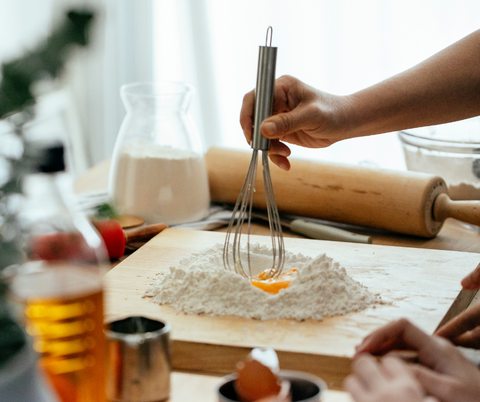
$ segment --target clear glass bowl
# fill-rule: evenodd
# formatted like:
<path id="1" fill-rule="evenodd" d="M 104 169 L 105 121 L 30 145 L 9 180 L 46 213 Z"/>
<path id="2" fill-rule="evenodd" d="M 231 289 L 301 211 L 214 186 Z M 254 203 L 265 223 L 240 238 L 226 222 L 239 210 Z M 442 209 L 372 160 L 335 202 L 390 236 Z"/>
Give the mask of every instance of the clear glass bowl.
<path id="1" fill-rule="evenodd" d="M 429 173 L 438 175 L 444 179 L 449 189 L 451 199 L 480 199 L 480 117 L 447 124 L 417 128 L 398 132 L 398 136 L 401 142 L 408 170 Z"/>

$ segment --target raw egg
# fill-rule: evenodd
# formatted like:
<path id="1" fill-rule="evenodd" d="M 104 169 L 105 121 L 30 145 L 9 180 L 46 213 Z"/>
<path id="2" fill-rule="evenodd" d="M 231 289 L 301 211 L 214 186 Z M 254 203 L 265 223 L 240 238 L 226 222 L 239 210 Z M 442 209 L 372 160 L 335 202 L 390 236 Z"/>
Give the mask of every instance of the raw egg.
<path id="1" fill-rule="evenodd" d="M 237 371 L 237 378 L 235 382 L 235 389 L 238 396 L 242 402 L 251 402 L 279 394 L 281 387 L 280 382 L 277 377 L 270 368 L 266 366 L 254 359 L 249 359 L 238 364 Z"/>
<path id="2" fill-rule="evenodd" d="M 266 270 L 259 274 L 251 278 L 252 285 L 261 289 L 268 293 L 273 294 L 277 294 L 280 290 L 288 287 L 293 279 L 295 278 L 297 273 L 297 269 L 293 268 L 284 272 L 275 278 L 271 278 L 271 270 Z"/>

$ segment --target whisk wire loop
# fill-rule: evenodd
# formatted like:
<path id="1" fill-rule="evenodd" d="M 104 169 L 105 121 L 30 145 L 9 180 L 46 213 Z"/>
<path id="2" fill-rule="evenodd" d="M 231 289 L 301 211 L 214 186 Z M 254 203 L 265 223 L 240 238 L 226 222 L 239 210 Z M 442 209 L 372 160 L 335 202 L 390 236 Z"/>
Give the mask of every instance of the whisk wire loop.
<path id="1" fill-rule="evenodd" d="M 258 151 L 254 149 L 247 174 L 234 207 L 228 227 L 224 246 L 223 255 L 224 266 L 228 269 L 234 271 L 243 276 L 250 277 L 252 276 L 250 256 L 250 242 L 251 220 L 253 204 L 253 197 L 255 190 L 255 184 L 257 169 Z M 248 272 L 244 269 L 241 258 L 241 236 L 245 222 L 247 222 L 247 254 Z M 230 240 L 233 232 L 233 242 Z M 232 228 L 236 224 L 235 229 Z"/>
<path id="2" fill-rule="evenodd" d="M 266 47 L 271 47 L 272 45 L 273 33 L 273 29 L 270 25 L 267 29 L 266 35 L 265 46 Z M 270 34 L 270 43 L 268 43 L 268 42 L 269 32 Z"/>
<path id="3" fill-rule="evenodd" d="M 245 277 L 252 278 L 254 271 L 252 267 L 250 244 L 252 211 L 258 162 L 258 150 L 253 150 L 252 157 L 248 171 L 232 213 L 232 216 L 227 229 L 223 253 L 223 260 L 225 268 L 235 272 Z M 268 217 L 269 221 L 272 250 L 272 263 L 267 276 L 272 278 L 278 276 L 283 270 L 285 259 L 285 250 L 280 218 L 274 194 L 268 162 L 268 151 L 262 151 L 262 166 Z M 246 257 L 242 258 L 242 235 L 247 235 L 247 240 L 245 244 Z M 247 225 L 245 234 L 244 227 L 245 223 Z"/>
<path id="4" fill-rule="evenodd" d="M 272 183 L 271 178 L 268 159 L 268 154 L 266 151 L 262 151 L 262 162 L 264 183 L 266 196 L 267 210 L 273 252 L 272 277 L 280 275 L 283 270 L 285 258 L 285 251 L 281 221 L 279 214 Z"/>

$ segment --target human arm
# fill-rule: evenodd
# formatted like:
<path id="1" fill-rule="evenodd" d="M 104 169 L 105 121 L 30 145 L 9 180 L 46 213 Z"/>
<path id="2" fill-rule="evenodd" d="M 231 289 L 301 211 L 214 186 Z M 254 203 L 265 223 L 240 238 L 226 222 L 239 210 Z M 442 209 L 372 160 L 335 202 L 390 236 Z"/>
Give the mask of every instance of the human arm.
<path id="1" fill-rule="evenodd" d="M 436 397 L 441 401 L 449 402 L 464 401 L 477 401 L 480 394 L 480 370 L 469 361 L 447 340 L 437 336 L 429 336 L 404 318 L 393 322 L 368 335 L 357 349 L 357 353 L 384 354 L 388 352 L 400 349 L 416 350 L 421 365 L 410 366 L 412 371 L 417 379 L 429 394 Z"/>
<path id="2" fill-rule="evenodd" d="M 273 140 L 271 149 L 269 154 L 273 162 L 288 170 L 289 166 L 288 159 L 290 152 L 285 142 L 311 148 L 326 147 L 338 141 L 350 138 L 388 132 L 421 126 L 445 123 L 480 115 L 480 30 L 478 30 L 408 70 L 363 90 L 347 96 L 337 96 L 317 90 L 292 77 L 284 76 L 276 80 L 273 116 L 264 120 L 261 127 L 262 135 Z M 241 125 L 248 142 L 251 137 L 254 92 L 245 95 L 240 117 Z"/>
<path id="3" fill-rule="evenodd" d="M 480 62 L 480 31 L 479 29 L 417 65 L 404 72 L 371 87 L 356 93 L 348 97 L 352 107 L 348 108 L 352 129 L 350 134 L 357 136 L 381 133 L 422 126 L 445 123 L 480 115 L 480 71 L 478 67 Z"/>

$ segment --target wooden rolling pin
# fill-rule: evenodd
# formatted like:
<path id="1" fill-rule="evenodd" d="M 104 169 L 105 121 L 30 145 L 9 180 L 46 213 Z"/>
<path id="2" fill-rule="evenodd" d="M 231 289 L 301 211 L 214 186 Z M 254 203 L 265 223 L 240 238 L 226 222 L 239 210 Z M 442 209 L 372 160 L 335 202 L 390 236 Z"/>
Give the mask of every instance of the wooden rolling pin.
<path id="1" fill-rule="evenodd" d="M 281 212 L 338 222 L 365 226 L 424 237 L 433 237 L 439 232 L 445 219 L 449 217 L 480 226 L 480 201 L 452 201 L 448 196 L 447 187 L 443 179 L 438 176 L 422 173 L 372 168 L 362 166 L 316 161 L 303 160 L 291 158 L 291 169 L 288 173 L 271 164 L 271 175 L 278 207 Z M 212 202 L 235 203 L 247 172 L 252 152 L 213 147 L 206 153 L 206 157 Z M 265 208 L 265 197 L 262 174 L 257 174 L 256 189 L 253 202 L 254 207 Z M 258 172 L 262 171 L 259 165 Z"/>

